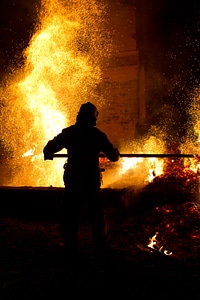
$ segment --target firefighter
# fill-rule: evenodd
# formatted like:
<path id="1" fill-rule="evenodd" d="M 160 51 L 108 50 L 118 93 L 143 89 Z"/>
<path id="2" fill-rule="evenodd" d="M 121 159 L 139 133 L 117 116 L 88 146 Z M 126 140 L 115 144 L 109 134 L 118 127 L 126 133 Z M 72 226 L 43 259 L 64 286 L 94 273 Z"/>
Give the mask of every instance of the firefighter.
<path id="1" fill-rule="evenodd" d="M 106 134 L 96 127 L 96 123 L 98 115 L 98 110 L 94 104 L 88 102 L 81 105 L 77 115 L 75 124 L 63 129 L 64 130 L 47 143 L 43 150 L 44 156 L 44 160 L 52 160 L 55 153 L 66 147 L 68 155 L 67 163 L 64 166 L 64 171 L 63 178 L 65 189 L 61 212 L 61 233 L 64 240 L 65 250 L 68 254 L 74 255 L 78 250 L 78 227 L 82 210 L 87 208 L 94 244 L 100 249 L 104 247 L 106 243 L 106 236 L 104 210 L 100 195 L 101 181 L 101 175 L 99 161 L 99 152 L 104 153 L 111 162 L 117 162 L 120 157 L 120 153 L 109 140 Z"/>

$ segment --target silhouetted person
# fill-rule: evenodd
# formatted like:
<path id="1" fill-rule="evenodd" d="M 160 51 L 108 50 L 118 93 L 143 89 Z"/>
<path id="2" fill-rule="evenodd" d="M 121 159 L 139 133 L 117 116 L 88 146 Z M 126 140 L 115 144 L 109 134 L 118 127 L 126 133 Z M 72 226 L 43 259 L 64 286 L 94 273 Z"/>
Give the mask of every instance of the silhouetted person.
<path id="1" fill-rule="evenodd" d="M 44 159 L 53 159 L 53 154 L 66 147 L 68 154 L 68 160 L 64 167 L 64 173 L 63 177 L 65 188 L 65 192 L 62 209 L 61 232 L 64 239 L 66 252 L 73 255 L 78 249 L 78 227 L 80 220 L 79 218 L 83 209 L 87 208 L 90 223 L 94 242 L 97 247 L 101 249 L 105 244 L 106 238 L 104 214 L 103 204 L 100 196 L 101 176 L 99 161 L 99 154 L 103 152 L 110 161 L 115 162 L 119 160 L 120 155 L 118 149 L 115 148 L 109 140 L 106 134 L 99 129 L 95 127 L 98 114 L 97 108 L 92 103 L 88 102 L 81 106 L 76 118 L 76 123 L 62 130 L 62 132 L 48 142 L 43 151 L 44 155 Z"/>

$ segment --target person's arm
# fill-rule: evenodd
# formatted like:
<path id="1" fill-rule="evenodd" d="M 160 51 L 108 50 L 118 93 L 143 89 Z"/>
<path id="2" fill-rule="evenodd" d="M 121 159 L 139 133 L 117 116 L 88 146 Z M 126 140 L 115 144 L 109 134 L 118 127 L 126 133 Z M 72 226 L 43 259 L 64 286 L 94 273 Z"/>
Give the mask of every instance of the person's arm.
<path id="1" fill-rule="evenodd" d="M 115 162 L 117 162 L 118 161 L 120 157 L 120 153 L 118 149 L 115 147 L 113 145 L 110 141 L 106 135 L 106 134 L 101 132 L 102 139 L 103 143 L 102 141 L 103 148 L 102 146 L 102 151 L 110 161 Z"/>
<path id="2" fill-rule="evenodd" d="M 105 153 L 108 159 L 113 162 L 117 162 L 119 160 L 120 156 L 119 150 L 118 149 L 113 147 L 113 144 L 111 148 L 110 146 L 110 150 L 109 148 L 106 153 Z"/>
<path id="3" fill-rule="evenodd" d="M 53 157 L 54 153 L 58 152 L 64 148 L 64 139 L 63 132 L 59 134 L 47 143 L 45 147 L 43 148 L 44 160 L 53 160 Z"/>

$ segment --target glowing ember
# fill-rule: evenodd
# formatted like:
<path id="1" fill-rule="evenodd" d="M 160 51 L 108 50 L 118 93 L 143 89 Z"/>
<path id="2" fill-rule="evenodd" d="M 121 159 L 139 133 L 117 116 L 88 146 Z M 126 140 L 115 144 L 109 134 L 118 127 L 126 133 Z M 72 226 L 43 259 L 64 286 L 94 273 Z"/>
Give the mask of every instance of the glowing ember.
<path id="1" fill-rule="evenodd" d="M 163 246 L 159 246 L 158 243 L 158 242 L 156 238 L 158 234 L 158 232 L 156 232 L 156 233 L 151 239 L 150 237 L 150 241 L 148 245 L 149 248 L 156 250 L 166 255 L 167 255 L 171 256 L 172 254 L 172 252 L 170 252 L 167 250 L 165 250 Z"/>
<path id="2" fill-rule="evenodd" d="M 158 233 L 156 231 L 156 234 L 151 238 L 150 238 L 149 242 L 148 247 L 153 248 L 154 248 L 154 247 L 156 244 L 156 237 Z"/>
<path id="3" fill-rule="evenodd" d="M 33 156 L 35 151 L 35 148 L 34 148 L 32 149 L 31 149 L 26 152 L 22 155 L 22 157 L 31 156 Z"/>
<path id="4" fill-rule="evenodd" d="M 144 218 L 140 220 L 141 228 L 139 231 L 140 235 L 140 239 L 143 239 L 143 245 L 146 245 L 150 252 L 159 252 L 165 255 L 172 256 L 176 259 L 185 260 L 189 260 L 199 256 L 199 244 L 200 232 L 199 228 L 200 214 L 200 206 L 197 199 L 191 200 L 191 195 L 187 197 L 182 197 L 180 193 L 176 194 L 171 193 L 167 196 L 164 192 L 165 196 L 162 198 L 161 194 L 158 194 L 157 199 L 148 199 L 152 204 L 152 209 L 148 209 L 148 211 L 144 212 Z M 154 184 L 154 198 L 156 197 L 157 186 Z M 144 251 L 146 247 L 140 248 Z M 154 236 L 151 232 L 155 232 Z M 148 241 L 148 244 L 145 242 Z M 141 242 L 139 246 L 141 246 Z"/>

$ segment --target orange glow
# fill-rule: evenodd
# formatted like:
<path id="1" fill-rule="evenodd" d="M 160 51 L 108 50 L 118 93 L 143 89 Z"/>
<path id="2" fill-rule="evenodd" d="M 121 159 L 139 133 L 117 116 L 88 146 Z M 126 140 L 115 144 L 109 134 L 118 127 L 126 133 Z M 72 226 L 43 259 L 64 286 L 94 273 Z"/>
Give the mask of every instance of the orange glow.
<path id="1" fill-rule="evenodd" d="M 96 103 L 95 91 L 96 87 L 101 81 L 101 73 L 102 61 L 110 56 L 111 48 L 110 40 L 105 38 L 104 21 L 106 13 L 106 7 L 96 1 L 79 0 L 75 1 L 42 0 L 38 26 L 30 41 L 29 46 L 24 52 L 24 64 L 23 69 L 13 70 L 13 75 L 9 78 L 5 88 L 0 91 L 5 104 L 5 109 L 2 116 L 4 125 L 2 136 L 6 151 L 11 157 L 10 162 L 13 171 L 12 178 L 8 178 L 7 185 L 20 186 L 28 185 L 33 186 L 63 186 L 62 173 L 63 160 L 44 161 L 42 151 L 45 144 L 65 127 L 74 122 L 80 104 L 89 100 Z"/>
<path id="2" fill-rule="evenodd" d="M 165 250 L 163 246 L 160 246 L 156 238 L 157 238 L 158 234 L 158 232 L 156 232 L 156 234 L 152 236 L 153 237 L 149 239 L 149 242 L 148 247 L 155 250 L 160 252 L 166 255 L 171 256 L 173 253 L 171 251 Z"/>

